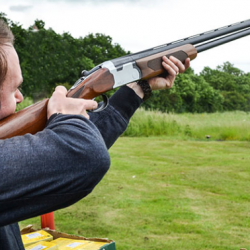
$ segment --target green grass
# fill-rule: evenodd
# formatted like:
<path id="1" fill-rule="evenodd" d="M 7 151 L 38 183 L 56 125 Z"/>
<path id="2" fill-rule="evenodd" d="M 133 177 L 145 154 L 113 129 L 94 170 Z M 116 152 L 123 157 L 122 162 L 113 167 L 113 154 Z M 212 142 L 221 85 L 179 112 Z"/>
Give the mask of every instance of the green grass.
<path id="1" fill-rule="evenodd" d="M 127 136 L 160 136 L 165 135 L 169 137 L 176 138 L 184 140 L 188 140 L 192 139 L 197 140 L 206 140 L 207 135 L 211 136 L 210 140 L 231 140 L 250 141 L 250 114 L 245 112 L 238 111 L 232 112 L 218 113 L 206 114 L 208 113 L 200 114 L 193 114 L 189 113 L 181 114 L 170 114 L 152 111 L 147 111 L 140 109 L 135 114 L 131 121 L 127 130 L 124 135 Z"/>
<path id="2" fill-rule="evenodd" d="M 166 137 L 135 138 L 127 137 L 121 137 L 110 151 L 112 162 L 111 168 L 102 181 L 89 196 L 70 207 L 55 212 L 55 218 L 56 230 L 88 237 L 103 237 L 115 240 L 117 250 L 143 250 L 147 249 L 160 250 L 164 249 L 173 250 L 191 250 L 218 249 L 225 250 L 245 248 L 250 249 L 250 170 L 249 166 L 250 160 L 250 142 L 228 141 L 202 141 L 170 139 Z M 41 225 L 38 217 L 20 223 L 21 227 L 25 226 L 31 223 L 37 227 Z"/>

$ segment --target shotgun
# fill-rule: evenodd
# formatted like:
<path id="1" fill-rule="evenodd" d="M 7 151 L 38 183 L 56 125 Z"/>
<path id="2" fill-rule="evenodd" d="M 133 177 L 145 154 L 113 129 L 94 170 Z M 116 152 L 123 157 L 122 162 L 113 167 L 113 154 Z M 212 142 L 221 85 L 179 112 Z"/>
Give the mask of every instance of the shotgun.
<path id="1" fill-rule="evenodd" d="M 141 79 L 148 79 L 160 75 L 165 72 L 162 66 L 162 56 L 173 56 L 184 62 L 186 58 L 195 59 L 198 53 L 240 38 L 250 35 L 250 19 L 247 20 L 189 37 L 159 46 L 139 52 L 121 57 L 101 63 L 89 71 L 83 70 L 81 78 L 77 80 L 75 84 L 71 87 L 67 93 L 67 97 L 92 99 L 110 90 Z M 21 135 L 28 133 L 34 134 L 44 129 L 47 121 L 47 109 L 48 99 L 45 99 L 11 115 L 0 121 L 0 139 L 10 138 L 14 136 Z M 104 106 L 100 107 L 97 111 L 102 110 L 107 103 L 107 99 L 104 99 Z"/>

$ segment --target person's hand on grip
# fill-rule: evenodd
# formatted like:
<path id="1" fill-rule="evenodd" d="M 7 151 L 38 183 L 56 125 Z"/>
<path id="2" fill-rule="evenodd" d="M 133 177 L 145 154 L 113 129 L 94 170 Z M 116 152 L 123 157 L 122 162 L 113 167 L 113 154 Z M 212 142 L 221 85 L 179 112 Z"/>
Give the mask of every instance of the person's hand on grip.
<path id="1" fill-rule="evenodd" d="M 49 101 L 47 109 L 47 118 L 48 120 L 50 116 L 55 113 L 67 114 L 78 115 L 82 115 L 88 119 L 89 119 L 89 115 L 87 114 L 86 110 L 89 110 L 96 109 L 98 105 L 96 101 L 91 100 L 87 100 L 75 98 L 72 98 L 66 97 L 67 93 L 67 89 L 63 86 L 57 86 L 52 96 Z"/>

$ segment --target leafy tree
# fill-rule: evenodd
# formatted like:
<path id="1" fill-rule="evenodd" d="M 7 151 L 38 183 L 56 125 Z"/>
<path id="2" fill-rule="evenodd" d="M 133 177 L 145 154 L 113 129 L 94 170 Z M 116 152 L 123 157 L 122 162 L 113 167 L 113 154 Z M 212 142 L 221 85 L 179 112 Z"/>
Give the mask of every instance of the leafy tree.
<path id="1" fill-rule="evenodd" d="M 222 71 L 217 67 L 217 69 L 215 70 L 208 68 L 210 67 L 205 67 L 201 73 L 200 75 L 204 78 L 206 82 L 207 82 L 215 89 L 227 91 L 231 91 L 235 89 L 236 88 L 236 84 L 233 78 L 229 73 Z"/>
<path id="2" fill-rule="evenodd" d="M 190 67 L 185 73 L 178 76 L 173 87 L 169 90 L 153 92 L 153 96 L 149 101 L 144 104 L 145 108 L 150 109 L 158 109 L 162 111 L 183 113 L 184 112 L 214 112 L 222 109 L 223 97 L 218 90 L 216 90 L 207 83 L 203 77 L 195 75 L 192 69 Z"/>
<path id="3" fill-rule="evenodd" d="M 193 75 L 191 78 L 192 81 L 195 82 L 195 90 L 198 94 L 198 97 L 194 106 L 192 112 L 202 113 L 203 112 L 212 113 L 210 112 L 222 111 L 223 107 L 222 105 L 224 100 L 223 96 L 220 93 L 220 92 L 209 85 L 202 76 Z"/>
<path id="4" fill-rule="evenodd" d="M 123 56 L 130 53 L 123 50 L 119 44 L 112 44 L 112 38 L 109 36 L 104 35 L 104 34 L 97 33 L 95 34 L 90 34 L 80 40 L 82 45 L 84 49 L 83 52 L 86 57 L 91 58 L 94 64 L 97 65 L 108 60 Z"/>
<path id="5" fill-rule="evenodd" d="M 0 12 L 0 18 L 4 20 L 9 26 L 11 22 L 11 21 L 12 20 L 8 19 L 6 14 L 2 12 Z"/>
<path id="6" fill-rule="evenodd" d="M 24 77 L 23 90 L 26 95 L 30 96 L 37 92 L 41 92 L 48 93 L 55 86 L 57 82 L 70 82 L 73 84 L 78 78 L 83 68 L 89 69 L 94 66 L 91 59 L 82 56 L 81 52 L 83 49 L 79 44 L 79 42 L 68 34 L 58 35 L 51 29 L 47 30 L 41 28 L 38 32 L 26 31 L 23 37 L 25 39 L 25 43 L 19 43 L 15 46 L 20 58 L 20 62 Z M 15 36 L 16 32 L 14 32 Z"/>
<path id="7" fill-rule="evenodd" d="M 239 110 L 246 110 L 246 104 L 247 106 L 246 98 L 244 96 L 237 92 L 226 91 L 221 93 L 223 94 L 225 100 L 224 101 L 224 106 L 223 104 L 224 110 L 230 111 Z"/>
<path id="8" fill-rule="evenodd" d="M 38 29 L 39 30 L 44 29 L 45 25 L 45 22 L 41 20 L 36 19 L 35 21 L 35 25 Z"/>
<path id="9" fill-rule="evenodd" d="M 233 66 L 234 65 L 229 62 L 226 62 L 222 65 L 217 67 L 217 69 L 218 69 L 222 72 L 229 73 L 227 74 L 233 75 L 238 77 L 239 76 L 243 75 L 244 73 L 243 71 Z"/>
<path id="10" fill-rule="evenodd" d="M 200 76 L 204 77 L 205 80 L 215 89 L 219 90 L 224 98 L 223 109 L 224 111 L 229 110 L 240 110 L 249 111 L 250 95 L 250 81 L 249 74 L 245 74 L 244 72 L 239 69 L 234 67 L 231 63 L 227 62 L 222 65 L 217 67 L 217 69 L 213 70 L 207 67 L 201 72 Z"/>

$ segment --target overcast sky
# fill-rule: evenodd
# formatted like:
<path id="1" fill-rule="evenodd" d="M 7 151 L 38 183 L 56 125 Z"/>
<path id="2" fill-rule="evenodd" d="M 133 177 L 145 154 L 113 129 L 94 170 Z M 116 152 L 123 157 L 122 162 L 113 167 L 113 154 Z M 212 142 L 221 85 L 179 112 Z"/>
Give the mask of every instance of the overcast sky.
<path id="1" fill-rule="evenodd" d="M 114 43 L 119 43 L 125 50 L 129 50 L 133 53 L 204 32 L 231 24 L 250 19 L 250 0 L 150 0 L 41 0 L 37 1 L 33 0 L 10 0 L 6 1 L 0 0 L 1 4 L 0 11 L 6 13 L 8 18 L 23 25 L 26 28 L 33 24 L 35 19 L 42 19 L 46 24 L 45 29 L 50 27 L 58 33 L 68 32 L 75 38 L 83 37 L 90 33 L 101 33 L 112 36 Z M 246 72 L 250 72 L 250 36 L 249 36 L 219 47 L 200 53 L 196 59 L 190 64 L 197 74 L 206 66 L 213 68 L 227 61 L 231 62 L 237 67 Z"/>

